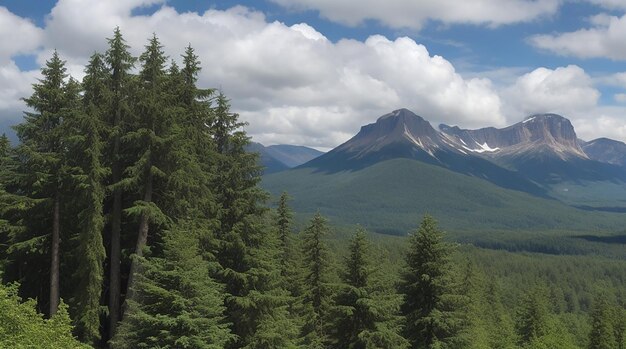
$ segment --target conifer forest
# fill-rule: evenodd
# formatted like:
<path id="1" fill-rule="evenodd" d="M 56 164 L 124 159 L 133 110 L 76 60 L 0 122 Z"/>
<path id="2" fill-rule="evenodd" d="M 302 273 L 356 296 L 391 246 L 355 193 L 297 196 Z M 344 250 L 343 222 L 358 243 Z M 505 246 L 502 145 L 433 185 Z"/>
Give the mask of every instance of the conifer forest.
<path id="1" fill-rule="evenodd" d="M 626 349 L 626 263 L 621 244 L 610 255 L 588 250 L 578 255 L 524 248 L 529 240 L 501 240 L 498 236 L 480 241 L 467 241 L 440 227 L 447 217 L 415 212 L 414 228 L 401 236 L 379 234 L 358 226 L 336 225 L 321 213 L 305 216 L 293 213 L 290 192 L 273 198 L 260 187 L 263 171 L 240 117 L 231 111 L 229 98 L 218 89 L 198 86 L 199 70 L 206 69 L 191 45 L 178 57 L 167 57 L 157 35 L 147 39 L 141 56 L 133 56 L 121 30 L 115 29 L 107 40 L 108 50 L 92 54 L 81 82 L 69 76 L 64 58 L 55 51 L 48 59 L 30 96 L 23 96 L 28 108 L 21 123 L 14 127 L 19 142 L 10 142 L 6 135 L 0 139 L 0 348 L 129 348 L 267 349 L 276 348 L 346 349 L 540 348 Z M 571 248 L 586 243 L 580 239 Z"/>

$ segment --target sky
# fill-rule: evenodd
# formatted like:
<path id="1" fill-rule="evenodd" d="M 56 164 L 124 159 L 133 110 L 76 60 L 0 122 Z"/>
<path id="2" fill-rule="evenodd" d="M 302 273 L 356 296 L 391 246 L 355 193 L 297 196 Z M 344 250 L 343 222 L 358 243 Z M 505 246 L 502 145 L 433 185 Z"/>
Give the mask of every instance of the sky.
<path id="1" fill-rule="evenodd" d="M 219 88 L 231 99 L 233 111 L 249 124 L 244 128 L 253 139 L 264 144 L 295 144 L 329 150 L 355 135 L 362 125 L 374 122 L 379 116 L 399 108 L 408 108 L 431 122 L 435 127 L 440 123 L 468 128 L 505 127 L 536 113 L 558 113 L 570 119 L 581 139 L 590 140 L 603 136 L 626 142 L 626 0 L 222 0 L 0 0 L 0 132 L 12 133 L 10 126 L 21 121 L 26 107 L 20 98 L 30 96 L 41 67 L 56 48 L 73 78 L 82 79 L 84 66 L 91 53 L 105 51 L 114 28 L 119 26 L 134 55 L 139 55 L 153 32 L 159 37 L 170 59 L 178 62 L 185 47 L 191 43 L 202 63 L 199 86 Z"/>

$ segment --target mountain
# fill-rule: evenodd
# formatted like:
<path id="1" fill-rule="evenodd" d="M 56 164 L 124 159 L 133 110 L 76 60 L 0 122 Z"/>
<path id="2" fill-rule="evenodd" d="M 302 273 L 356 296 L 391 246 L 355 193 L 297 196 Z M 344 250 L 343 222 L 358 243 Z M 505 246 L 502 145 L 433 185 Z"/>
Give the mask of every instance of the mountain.
<path id="1" fill-rule="evenodd" d="M 303 146 L 289 145 L 281 144 L 279 145 L 273 145 L 265 147 L 267 153 L 290 168 L 296 167 L 324 154 L 324 153 L 315 149 Z"/>
<path id="2" fill-rule="evenodd" d="M 283 171 L 298 166 L 324 153 L 317 150 L 303 146 L 285 145 L 274 145 L 266 147 L 260 143 L 251 142 L 248 147 L 248 151 L 259 153 L 259 161 L 265 174 L 273 173 Z"/>
<path id="3" fill-rule="evenodd" d="M 587 142 L 582 142 L 582 149 L 590 159 L 605 163 L 621 166 L 626 166 L 626 144 L 622 142 L 606 138 L 600 138 Z"/>
<path id="4" fill-rule="evenodd" d="M 347 224 L 361 223 L 376 231 L 396 233 L 414 224 L 421 214 L 428 212 L 446 221 L 445 225 L 455 229 L 614 229 L 626 218 L 617 212 L 626 212 L 626 185 L 623 167 L 598 161 L 584 151 L 585 143 L 580 143 L 572 125 L 566 118 L 553 114 L 534 115 L 509 127 L 468 130 L 442 125 L 439 131 L 434 129 L 428 121 L 406 109 L 399 109 L 379 117 L 374 123 L 363 126 L 355 136 L 329 152 L 293 169 L 264 176 L 262 185 L 274 195 L 286 190 L 294 198 L 293 207 L 298 214 L 310 214 L 318 210 L 334 219 Z"/>
<path id="5" fill-rule="evenodd" d="M 372 231 L 390 234 L 403 234 L 416 226 L 423 214 L 428 213 L 436 217 L 444 228 L 458 232 L 485 233 L 491 231 L 565 230 L 580 231 L 621 229 L 625 218 L 623 214 L 583 210 L 568 206 L 556 200 L 548 199 L 515 190 L 506 189 L 479 178 L 457 173 L 439 166 L 404 158 L 396 158 L 382 161 L 367 167 L 355 170 L 324 172 L 311 167 L 300 167 L 264 176 L 261 185 L 276 198 L 285 190 L 292 198 L 291 206 L 301 220 L 309 219 L 317 211 L 330 218 L 333 224 L 344 225 L 360 224 Z"/>
<path id="6" fill-rule="evenodd" d="M 582 148 L 572 125 L 568 119 L 556 114 L 538 114 L 529 117 L 520 122 L 505 128 L 499 129 L 491 127 L 475 130 L 467 130 L 440 124 L 440 131 L 447 135 L 457 144 L 470 151 L 503 167 L 513 170 L 549 190 L 553 185 L 567 181 L 626 181 L 626 173 L 620 167 L 591 159 Z"/>
<path id="7" fill-rule="evenodd" d="M 333 172 L 345 170 L 359 170 L 385 160 L 400 158 L 414 159 L 425 163 L 442 167 L 452 171 L 486 180 L 505 188 L 523 191 L 542 196 L 546 191 L 537 185 L 515 172 L 504 168 L 469 151 L 453 138 L 442 132 L 435 130 L 428 121 L 406 109 L 399 109 L 381 116 L 375 123 L 363 126 L 357 135 L 329 152 L 301 166 L 305 168 L 313 168 L 319 171 Z"/>

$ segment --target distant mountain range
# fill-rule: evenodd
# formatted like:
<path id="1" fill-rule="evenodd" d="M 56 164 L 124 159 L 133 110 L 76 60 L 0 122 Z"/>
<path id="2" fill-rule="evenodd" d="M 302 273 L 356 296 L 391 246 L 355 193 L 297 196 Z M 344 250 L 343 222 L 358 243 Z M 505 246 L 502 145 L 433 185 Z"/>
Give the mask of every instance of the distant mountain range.
<path id="1" fill-rule="evenodd" d="M 516 124 L 500 129 L 491 127 L 475 130 L 461 129 L 455 126 L 441 125 L 437 131 L 428 121 L 406 109 L 400 109 L 379 117 L 375 123 L 363 126 L 357 135 L 329 152 L 319 156 L 291 170 L 266 176 L 263 182 L 265 187 L 275 194 L 286 189 L 294 198 L 294 205 L 303 211 L 330 210 L 332 204 L 325 202 L 324 195 L 330 198 L 341 195 L 342 206 L 337 208 L 342 216 L 353 217 L 371 201 L 378 202 L 384 212 L 402 212 L 413 209 L 456 215 L 452 220 L 457 221 L 472 211 L 485 213 L 484 208 L 493 206 L 488 202 L 477 206 L 475 201 L 464 209 L 455 204 L 471 199 L 468 195 L 478 198 L 492 197 L 487 201 L 502 202 L 508 213 L 481 223 L 478 217 L 470 217 L 479 226 L 504 228 L 509 224 L 503 220 L 519 221 L 511 217 L 518 214 L 531 221 L 549 223 L 551 215 L 562 211 L 563 215 L 585 217 L 589 223 L 596 220 L 588 216 L 594 211 L 626 211 L 626 144 L 605 138 L 587 142 L 579 140 L 570 121 L 556 114 L 543 114 L 533 115 Z M 394 203 L 405 202 L 395 197 L 391 195 L 415 195 L 412 206 L 396 207 Z M 422 197 L 414 188 L 428 189 L 429 198 Z M 534 207 L 546 206 L 543 211 L 528 210 L 531 201 Z M 586 225 L 576 220 L 570 220 L 568 227 Z M 357 180 L 367 182 L 358 189 L 351 187 Z M 428 201 L 434 199 L 437 194 L 437 206 L 429 208 Z M 396 178 L 398 173 L 409 171 L 408 178 Z M 378 212 L 368 212 L 369 216 L 379 216 Z M 482 187 L 481 194 L 474 192 L 477 187 Z M 508 202 L 503 200 L 502 195 L 509 196 Z M 342 202 L 349 196 L 353 202 Z M 562 221 L 556 215 L 552 221 Z M 366 217 L 358 222 L 371 221 Z M 567 205 L 586 209 L 577 210 Z M 436 177 L 424 176 L 427 172 Z M 403 188 L 395 188 L 402 183 Z M 460 181 L 464 186 L 458 187 Z"/>
<path id="2" fill-rule="evenodd" d="M 260 164 L 264 169 L 264 173 L 267 174 L 283 171 L 303 164 L 323 154 L 324 153 L 315 149 L 303 146 L 291 145 L 277 145 L 265 146 L 260 143 L 252 142 L 249 146 L 250 151 L 259 153 Z"/>

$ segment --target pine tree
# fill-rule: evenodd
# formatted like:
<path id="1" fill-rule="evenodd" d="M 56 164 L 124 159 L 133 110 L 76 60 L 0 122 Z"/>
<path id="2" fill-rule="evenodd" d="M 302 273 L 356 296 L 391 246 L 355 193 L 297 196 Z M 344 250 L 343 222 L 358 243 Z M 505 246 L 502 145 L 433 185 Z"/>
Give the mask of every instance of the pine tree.
<path id="1" fill-rule="evenodd" d="M 66 150 L 64 143 L 63 124 L 72 114 L 68 104 L 78 99 L 78 91 L 72 83 L 66 83 L 66 72 L 65 63 L 55 51 L 42 70 L 43 77 L 38 83 L 33 85 L 34 92 L 32 96 L 23 100 L 34 112 L 25 112 L 25 122 L 15 127 L 21 143 L 17 150 L 21 159 L 22 186 L 27 196 L 37 201 L 37 205 L 28 213 L 33 221 L 39 212 L 46 212 L 39 222 L 29 222 L 30 225 L 48 221 L 50 228 L 32 227 L 14 241 L 14 249 L 31 248 L 34 243 L 40 243 L 42 231 L 51 236 L 48 242 L 50 256 L 49 273 L 50 279 L 48 312 L 51 316 L 56 313 L 60 298 L 60 271 L 61 207 L 63 203 L 63 182 L 66 178 L 65 170 Z M 41 274 L 30 275 L 39 279 Z"/>
<path id="2" fill-rule="evenodd" d="M 459 292 L 455 288 L 452 272 L 451 256 L 452 250 L 451 246 L 443 241 L 443 233 L 438 229 L 436 221 L 426 214 L 418 230 L 409 236 L 409 249 L 406 256 L 406 267 L 401 276 L 399 290 L 404 298 L 401 311 L 405 318 L 404 336 L 411 344 L 411 348 L 425 348 L 454 347 L 462 330 L 461 322 L 458 318 L 459 308 Z"/>
<path id="3" fill-rule="evenodd" d="M 223 348 L 225 344 L 233 338 L 223 317 L 224 308 L 222 287 L 209 276 L 211 265 L 200 256 L 198 232 L 193 229 L 193 222 L 183 222 L 171 230 L 164 232 L 163 257 L 149 256 L 136 258 L 142 265 L 142 273 L 136 275 L 136 290 L 133 298 L 127 300 L 128 308 L 116 336 L 111 342 L 115 348 L 198 348 L 214 349 Z"/>
<path id="4" fill-rule="evenodd" d="M 595 302 L 591 314 L 591 331 L 589 335 L 589 349 L 618 349 L 619 347 L 616 337 L 614 311 L 604 297 L 599 297 Z"/>
<path id="5" fill-rule="evenodd" d="M 349 254 L 345 261 L 345 271 L 342 277 L 344 284 L 344 290 L 337 295 L 333 313 L 334 322 L 331 333 L 333 348 L 341 349 L 346 348 L 355 349 L 378 348 L 405 348 L 409 345 L 395 330 L 393 306 L 380 297 L 376 297 L 371 284 L 372 269 L 370 261 L 370 245 L 363 230 L 359 228 L 350 241 Z"/>
<path id="6" fill-rule="evenodd" d="M 110 105 L 108 109 L 108 118 L 106 118 L 106 128 L 110 130 L 107 139 L 105 150 L 106 158 L 110 159 L 106 164 L 110 169 L 111 175 L 109 184 L 113 195 L 110 211 L 110 251 L 109 262 L 110 268 L 108 298 L 109 316 L 109 339 L 116 331 L 117 323 L 120 319 L 121 285 L 121 246 L 122 206 L 123 192 L 120 183 L 124 171 L 123 154 L 120 141 L 125 133 L 130 111 L 129 100 L 132 88 L 130 71 L 133 67 L 135 59 L 129 52 L 129 46 L 125 43 L 119 27 L 114 30 L 114 36 L 108 40 L 109 48 L 105 55 L 105 60 L 109 70 L 109 83 Z"/>
<path id="7" fill-rule="evenodd" d="M 260 170 L 257 164 L 257 156 L 246 151 L 249 139 L 241 128 L 244 124 L 238 121 L 238 115 L 231 112 L 229 102 L 223 94 L 219 94 L 216 99 L 213 122 L 209 127 L 215 147 L 215 166 L 212 182 L 217 204 L 216 216 L 220 219 L 216 234 L 219 243 L 215 252 L 221 268 L 216 277 L 226 285 L 226 312 L 228 322 L 232 323 L 232 331 L 238 338 L 226 347 L 231 348 L 255 348 L 292 347 L 292 338 L 295 334 L 295 330 L 287 317 L 288 294 L 280 286 L 277 242 L 271 228 L 265 224 L 264 217 L 266 210 L 261 204 L 267 196 L 258 186 Z"/>
<path id="8" fill-rule="evenodd" d="M 550 332 L 548 303 L 547 298 L 543 289 L 539 287 L 532 287 L 524 296 L 517 314 L 517 324 L 516 324 L 518 335 L 520 340 L 520 344 L 528 344 L 541 337 L 546 335 Z"/>
<path id="9" fill-rule="evenodd" d="M 306 323 L 303 329 L 303 335 L 305 344 L 312 348 L 321 348 L 325 346 L 328 341 L 326 320 L 327 322 L 331 303 L 331 292 L 329 282 L 329 257 L 327 247 L 324 240 L 329 233 L 329 229 L 325 218 L 318 212 L 312 219 L 309 225 L 304 231 L 302 235 L 303 240 L 302 249 L 303 260 L 305 273 L 303 283 L 303 303 L 308 309 L 308 314 L 306 314 Z"/>
<path id="10" fill-rule="evenodd" d="M 140 194 L 141 199 L 135 201 L 133 205 L 125 210 L 130 216 L 139 218 L 139 225 L 134 252 L 134 257 L 141 257 L 148 240 L 150 224 L 161 225 L 168 223 L 169 219 L 154 201 L 155 184 L 159 179 L 166 180 L 165 164 L 169 159 L 171 143 L 170 134 L 173 120 L 167 113 L 168 109 L 165 85 L 166 80 L 165 63 L 166 59 L 160 43 L 157 37 L 153 35 L 140 58 L 142 67 L 138 77 L 139 81 L 138 99 L 136 105 L 136 117 L 132 131 L 127 132 L 126 141 L 131 143 L 138 151 L 138 157 L 133 165 L 126 169 L 129 175 L 124 179 L 124 183 L 127 188 L 133 188 Z M 133 282 L 137 272 L 138 263 L 131 261 L 129 276 L 127 297 L 131 297 L 134 289 Z"/>
<path id="11" fill-rule="evenodd" d="M 107 71 L 101 55 L 93 54 L 86 69 L 86 75 L 83 82 L 84 90 L 82 109 L 69 124 L 71 137 L 69 137 L 71 156 L 70 166 L 73 166 L 74 180 L 76 189 L 74 199 L 82 208 L 78 214 L 78 224 L 77 269 L 75 275 L 77 282 L 76 292 L 77 312 L 77 329 L 80 340 L 95 343 L 100 338 L 100 302 L 104 277 L 104 263 L 106 256 L 102 235 L 104 227 L 103 204 L 105 195 L 103 183 L 106 172 L 101 163 L 102 153 L 103 115 L 109 102 L 106 83 Z"/>

